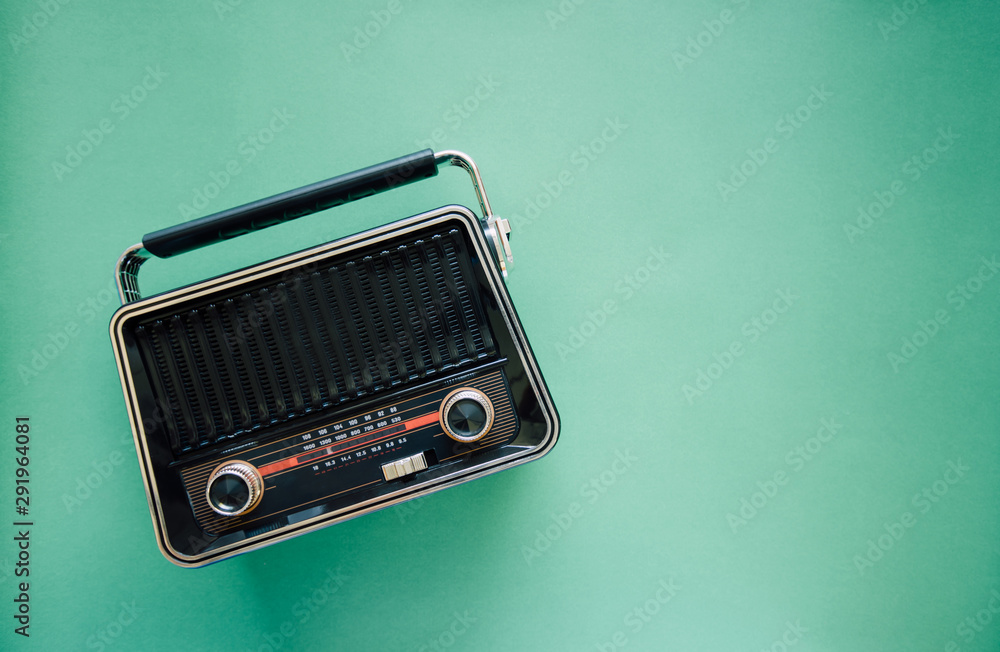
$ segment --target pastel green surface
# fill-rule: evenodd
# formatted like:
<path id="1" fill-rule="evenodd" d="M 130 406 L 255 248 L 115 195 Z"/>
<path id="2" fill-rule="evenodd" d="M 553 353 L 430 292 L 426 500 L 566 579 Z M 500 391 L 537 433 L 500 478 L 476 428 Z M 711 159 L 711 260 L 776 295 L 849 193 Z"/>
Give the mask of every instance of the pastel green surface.
<path id="1" fill-rule="evenodd" d="M 376 1 L 334 8 L 327 3 L 186 0 L 159 4 L 98 1 L 14 0 L 0 8 L 0 249 L 2 332 L 0 495 L 0 645 L 3 649 L 218 650 L 997 650 L 1000 637 L 1000 478 L 998 344 L 1000 17 L 995 2 L 694 2 L 673 3 Z M 507 284 L 563 419 L 560 444 L 541 461 L 199 570 L 178 569 L 162 558 L 155 545 L 107 331 L 114 260 L 145 232 L 419 149 L 424 145 L 468 151 L 481 166 L 495 209 L 513 220 L 516 260 Z M 435 179 L 143 269 L 145 291 L 165 290 L 447 203 L 475 204 L 466 178 L 452 169 Z M 31 417 L 30 639 L 14 634 L 16 586 L 14 419 Z"/>

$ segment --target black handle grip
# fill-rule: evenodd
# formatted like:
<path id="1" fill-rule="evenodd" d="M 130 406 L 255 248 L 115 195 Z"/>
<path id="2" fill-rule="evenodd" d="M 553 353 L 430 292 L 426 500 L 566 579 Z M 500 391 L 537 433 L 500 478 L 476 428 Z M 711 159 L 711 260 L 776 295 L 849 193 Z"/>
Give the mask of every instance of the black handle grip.
<path id="1" fill-rule="evenodd" d="M 147 234 L 142 239 L 143 247 L 154 256 L 165 258 L 287 221 L 436 175 L 437 169 L 433 150 L 427 149 L 415 153 L 226 210 Z"/>

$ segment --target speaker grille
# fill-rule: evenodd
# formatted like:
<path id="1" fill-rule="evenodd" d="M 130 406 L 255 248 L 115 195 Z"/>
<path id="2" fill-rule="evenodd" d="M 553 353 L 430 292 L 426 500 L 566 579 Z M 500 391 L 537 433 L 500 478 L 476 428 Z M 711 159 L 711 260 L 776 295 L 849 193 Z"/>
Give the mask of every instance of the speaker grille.
<path id="1" fill-rule="evenodd" d="M 280 280 L 262 283 L 171 314 L 161 314 L 137 324 L 133 332 L 171 449 L 178 454 L 244 435 L 270 425 L 436 375 L 468 363 L 496 356 L 496 347 L 478 300 L 466 247 L 457 229 L 401 245 L 282 276 Z"/>

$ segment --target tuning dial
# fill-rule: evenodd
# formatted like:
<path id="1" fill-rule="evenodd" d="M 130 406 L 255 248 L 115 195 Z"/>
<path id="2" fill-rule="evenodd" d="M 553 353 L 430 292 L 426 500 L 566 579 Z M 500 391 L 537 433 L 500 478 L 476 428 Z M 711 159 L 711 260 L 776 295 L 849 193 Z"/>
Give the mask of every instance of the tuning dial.
<path id="1" fill-rule="evenodd" d="M 232 461 L 220 464 L 209 476 L 206 491 L 207 502 L 213 511 L 224 516 L 235 516 L 250 511 L 259 503 L 263 493 L 263 480 L 258 470 L 251 464 L 241 461 Z"/>
<path id="2" fill-rule="evenodd" d="M 439 421 L 445 433 L 454 440 L 465 443 L 477 441 L 486 435 L 492 425 L 494 418 L 494 410 L 490 399 L 481 391 L 471 388 L 460 388 L 448 394 L 442 402 L 439 412 Z"/>

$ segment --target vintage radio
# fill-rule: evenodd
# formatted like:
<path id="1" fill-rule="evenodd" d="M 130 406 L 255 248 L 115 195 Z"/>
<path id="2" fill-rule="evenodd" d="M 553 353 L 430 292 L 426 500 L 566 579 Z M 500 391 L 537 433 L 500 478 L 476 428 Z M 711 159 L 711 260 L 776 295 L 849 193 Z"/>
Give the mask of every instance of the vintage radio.
<path id="1" fill-rule="evenodd" d="M 159 547 L 168 559 L 181 566 L 200 566 L 534 459 L 553 448 L 559 432 L 559 418 L 503 282 L 511 257 L 507 221 L 493 215 L 476 164 L 461 152 L 426 150 L 150 234 L 123 254 L 116 270 L 122 305 L 111 319 L 110 332 Z M 446 163 L 464 168 L 472 179 L 483 217 L 460 205 L 445 206 L 342 239 L 155 296 L 141 298 L 137 281 L 138 268 L 150 257 L 169 257 L 434 175 Z"/>

